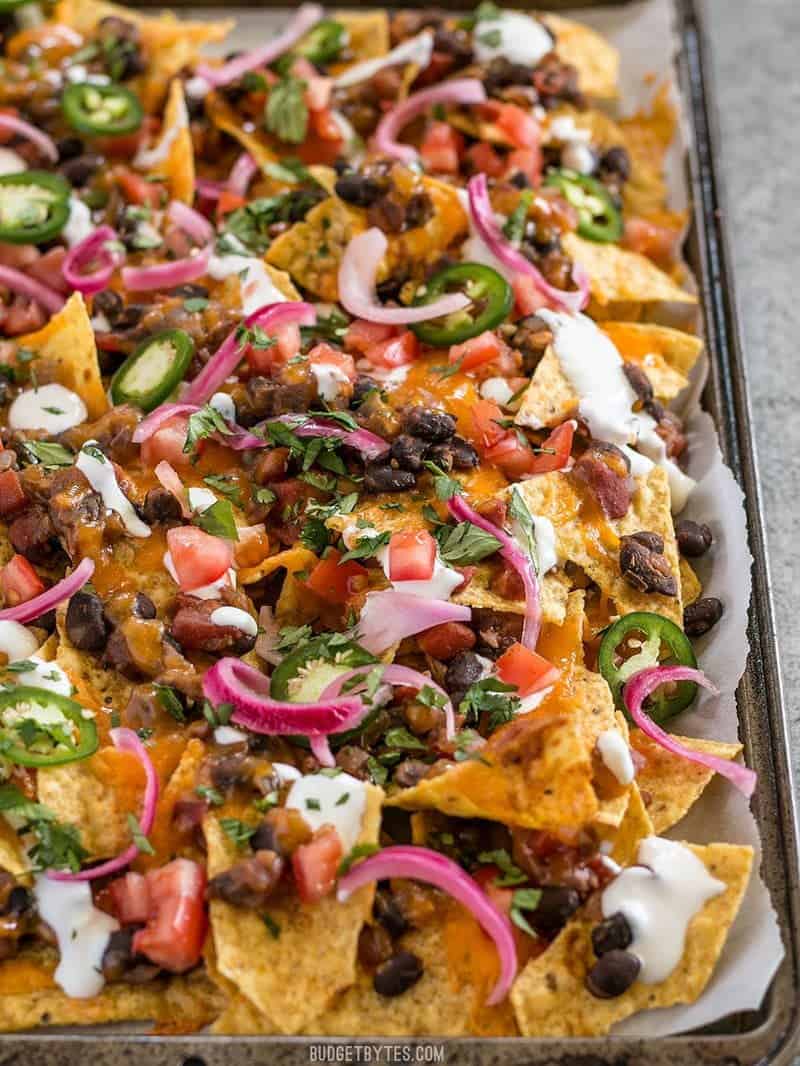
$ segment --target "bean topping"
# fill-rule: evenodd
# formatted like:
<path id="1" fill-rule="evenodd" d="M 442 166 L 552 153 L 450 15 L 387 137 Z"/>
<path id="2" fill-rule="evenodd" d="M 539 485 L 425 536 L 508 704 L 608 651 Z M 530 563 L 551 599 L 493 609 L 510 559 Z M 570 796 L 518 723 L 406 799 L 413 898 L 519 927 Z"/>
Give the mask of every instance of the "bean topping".
<path id="1" fill-rule="evenodd" d="M 373 983 L 376 992 L 380 995 L 387 997 L 392 997 L 400 995 L 412 987 L 422 976 L 424 969 L 422 961 L 411 952 L 400 951 L 379 967 L 374 976 Z"/>
<path id="2" fill-rule="evenodd" d="M 437 443 L 449 440 L 455 432 L 456 425 L 455 420 L 451 415 L 444 412 L 435 411 L 422 407 L 410 407 L 405 411 L 403 425 L 405 432 L 433 443 Z"/>
<path id="3" fill-rule="evenodd" d="M 592 931 L 591 936 L 592 944 L 595 954 L 599 957 L 615 950 L 626 950 L 632 942 L 633 934 L 626 918 L 621 912 L 617 912 L 597 925 Z"/>
<path id="4" fill-rule="evenodd" d="M 621 538 L 620 557 L 620 568 L 623 576 L 631 587 L 647 593 L 656 593 L 667 596 L 674 597 L 678 595 L 677 581 L 670 569 L 669 563 L 663 554 L 664 545 L 663 538 L 652 532 L 638 532 Z"/>
<path id="5" fill-rule="evenodd" d="M 603 999 L 615 998 L 623 994 L 631 986 L 638 976 L 641 966 L 640 960 L 634 955 L 626 951 L 615 949 L 602 955 L 586 975 L 586 987 L 593 996 Z"/>
<path id="6" fill-rule="evenodd" d="M 678 547 L 682 555 L 691 558 L 700 557 L 709 549 L 713 541 L 713 535 L 708 525 L 704 523 L 699 523 L 686 519 L 682 519 L 675 523 L 675 531 Z"/>
<path id="7" fill-rule="evenodd" d="M 109 628 L 104 615 L 103 603 L 95 593 L 82 590 L 74 594 L 69 602 L 66 615 L 66 626 L 69 639 L 75 647 L 83 651 L 100 651 L 105 647 L 108 638 Z"/>
<path id="8" fill-rule="evenodd" d="M 700 598 L 684 608 L 684 628 L 687 635 L 691 637 L 700 637 L 709 631 L 722 617 L 724 610 L 723 605 L 719 599 L 712 597 Z"/>
<path id="9" fill-rule="evenodd" d="M 581 898 L 576 889 L 563 886 L 543 886 L 541 890 L 541 897 L 535 910 L 526 913 L 530 923 L 537 933 L 548 939 L 554 938 L 571 916 L 581 906 Z"/>

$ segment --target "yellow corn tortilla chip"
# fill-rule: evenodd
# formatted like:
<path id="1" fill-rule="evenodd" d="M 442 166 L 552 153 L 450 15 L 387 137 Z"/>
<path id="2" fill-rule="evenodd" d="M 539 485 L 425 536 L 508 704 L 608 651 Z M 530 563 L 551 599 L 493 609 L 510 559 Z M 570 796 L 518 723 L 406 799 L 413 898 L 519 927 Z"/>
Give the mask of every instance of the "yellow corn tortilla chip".
<path id="1" fill-rule="evenodd" d="M 626 515 L 618 520 L 607 519 L 598 508 L 586 508 L 584 495 L 570 474 L 559 471 L 540 475 L 517 486 L 532 514 L 548 518 L 554 526 L 558 558 L 577 564 L 612 602 L 611 614 L 625 614 L 635 611 L 655 611 L 682 626 L 682 606 L 680 598 L 639 592 L 622 577 L 619 566 L 619 537 L 639 531 L 660 533 L 664 540 L 664 554 L 673 574 L 678 575 L 678 554 L 670 508 L 670 494 L 666 472 L 654 466 L 647 476 L 636 479 L 637 487 Z"/>
<path id="2" fill-rule="evenodd" d="M 621 788 L 618 795 L 610 796 L 600 799 L 599 808 L 594 820 L 594 826 L 602 831 L 606 830 L 606 827 L 616 828 L 622 825 L 626 816 L 632 789 L 632 785 Z M 626 719 L 622 713 L 617 711 L 614 716 L 614 725 L 622 737 L 626 745 L 629 745 L 629 731 Z M 599 755 L 595 750 L 595 758 L 600 759 Z"/>
<path id="3" fill-rule="evenodd" d="M 608 1033 L 613 1024 L 641 1010 L 694 1002 L 706 986 L 740 905 L 749 878 L 753 855 L 752 848 L 727 844 L 713 844 L 705 846 L 687 845 L 706 866 L 710 874 L 726 884 L 726 891 L 706 903 L 689 924 L 684 953 L 680 963 L 664 982 L 650 985 L 637 981 L 622 995 L 612 999 L 597 999 L 585 987 L 585 975 L 595 960 L 590 939 L 593 920 L 583 915 L 568 923 L 548 951 L 529 963 L 512 988 L 511 997 L 521 1031 L 527 1036 L 548 1037 L 598 1036 Z"/>
<path id="4" fill-rule="evenodd" d="M 364 886 L 342 904 L 332 894 L 314 905 L 303 905 L 294 897 L 275 900 L 268 911 L 281 930 L 277 939 L 269 932 L 260 914 L 215 899 L 210 902 L 210 917 L 217 968 L 222 976 L 235 985 L 277 1031 L 290 1035 L 308 1026 L 326 1008 L 335 994 L 355 980 L 357 945 L 360 928 L 371 912 L 375 886 Z M 203 825 L 208 852 L 208 871 L 210 879 L 231 866 L 237 859 L 237 846 L 226 836 L 215 817 L 207 817 Z M 382 790 L 367 785 L 367 803 L 359 843 L 378 843 Z M 320 950 L 309 954 L 309 946 L 318 945 Z"/>
<path id="5" fill-rule="evenodd" d="M 101 666 L 99 657 L 75 648 L 67 636 L 64 620 L 65 608 L 57 611 L 57 623 L 60 639 L 55 662 L 63 669 L 77 689 L 78 700 L 86 698 L 93 699 L 106 710 L 123 710 L 129 702 L 133 689 L 133 683 L 121 675 L 118 671 L 107 669 Z"/>
<path id="6" fill-rule="evenodd" d="M 624 816 L 617 826 L 595 826 L 600 839 L 608 845 L 610 858 L 621 866 L 629 865 L 634 862 L 640 841 L 655 832 L 638 785 L 634 782 L 631 787 Z"/>
<path id="7" fill-rule="evenodd" d="M 555 50 L 563 61 L 575 67 L 579 74 L 579 88 L 587 97 L 599 99 L 614 99 L 618 96 L 619 54 L 606 38 L 580 22 L 550 13 L 541 13 L 541 19 L 556 38 Z"/>
<path id="8" fill-rule="evenodd" d="M 592 755 L 599 732 L 615 726 L 613 702 L 606 682 L 577 663 L 567 664 L 551 694 L 533 711 L 496 730 L 475 758 L 465 760 L 409 789 L 400 790 L 389 797 L 386 804 L 409 810 L 432 808 L 457 817 L 479 817 L 531 828 L 581 827 L 594 820 L 600 807 L 593 783 Z"/>
<path id="9" fill-rule="evenodd" d="M 183 797 L 189 795 L 194 796 L 200 767 L 206 757 L 206 748 L 202 741 L 196 738 L 189 739 L 177 765 L 159 794 L 154 824 L 148 838 L 154 851 L 153 855 L 142 854 L 137 861 L 144 868 L 156 868 L 168 862 L 175 857 L 172 816 L 176 803 Z M 203 859 L 190 848 L 179 853 L 189 858 Z"/>
<path id="10" fill-rule="evenodd" d="M 290 574 L 305 570 L 315 565 L 318 560 L 317 556 L 308 549 L 299 546 L 284 550 L 268 557 L 256 566 L 240 570 L 237 575 L 239 584 L 246 585 L 253 584 L 267 577 L 283 567 Z"/>
<path id="11" fill-rule="evenodd" d="M 656 833 L 661 834 L 681 820 L 699 798 L 714 776 L 714 771 L 667 751 L 637 729 L 631 733 L 631 746 L 645 759 L 644 766 L 637 771 L 636 780 Z M 676 740 L 688 748 L 732 761 L 742 750 L 742 744 L 692 738 L 675 735 Z"/>
<path id="12" fill-rule="evenodd" d="M 525 600 L 509 600 L 499 595 L 493 587 L 499 564 L 485 562 L 478 565 L 475 572 L 466 588 L 450 597 L 454 603 L 476 608 L 482 608 L 522 615 L 525 611 Z M 539 582 L 540 603 L 543 621 L 558 624 L 562 623 L 566 616 L 567 599 L 570 589 L 570 581 L 563 571 L 553 570 L 542 578 Z"/>
<path id="13" fill-rule="evenodd" d="M 331 74 L 335 76 L 357 63 L 372 59 L 380 58 L 387 54 L 391 45 L 388 13 L 384 11 L 340 11 L 332 12 L 331 18 L 343 25 L 348 33 L 348 50 L 353 56 L 352 60 L 331 66 Z"/>
<path id="14" fill-rule="evenodd" d="M 20 344 L 36 352 L 37 380 L 41 383 L 56 382 L 75 392 L 84 400 L 90 419 L 98 419 L 109 407 L 100 373 L 93 330 L 83 296 L 77 292 L 72 294 L 60 311 L 55 314 L 41 330 L 19 338 Z"/>
<path id="15" fill-rule="evenodd" d="M 212 123 L 240 143 L 253 157 L 261 167 L 268 163 L 276 161 L 278 156 L 266 135 L 256 131 L 246 129 L 244 121 L 238 117 L 235 111 L 219 93 L 211 92 L 205 97 L 205 107 L 207 116 Z"/>
<path id="16" fill-rule="evenodd" d="M 156 110 L 164 99 L 169 82 L 184 68 L 197 62 L 202 47 L 206 44 L 223 41 L 234 25 L 233 21 L 193 21 L 178 19 L 174 14 L 166 12 L 158 16 L 149 16 L 138 13 L 130 8 L 98 0 L 60 0 L 55 9 L 54 20 L 65 24 L 87 37 L 92 35 L 101 21 L 107 17 L 117 17 L 138 26 L 147 66 L 145 74 L 131 82 L 141 97 L 145 110 L 150 113 Z"/>
<path id="17" fill-rule="evenodd" d="M 567 233 L 562 240 L 565 252 L 585 269 L 590 279 L 590 301 L 587 313 L 593 318 L 599 320 L 617 319 L 637 321 L 641 320 L 654 321 L 661 312 L 658 305 L 682 304 L 697 305 L 697 296 L 681 288 L 665 273 L 644 256 L 613 244 L 588 241 L 573 233 Z"/>
<path id="18" fill-rule="evenodd" d="M 677 112 L 673 99 L 670 85 L 665 83 L 658 90 L 649 109 L 620 120 L 619 125 L 631 162 L 631 176 L 625 187 L 623 194 L 625 209 L 629 216 L 636 215 L 658 221 L 666 196 L 666 191 L 663 177 L 665 155 L 674 138 L 677 126 Z M 684 216 L 675 216 L 676 221 L 681 221 Z"/>
<path id="19" fill-rule="evenodd" d="M 148 176 L 164 178 L 171 198 L 191 205 L 194 198 L 195 176 L 194 150 L 189 125 L 189 118 L 184 95 L 183 82 L 175 77 L 171 82 L 164 112 L 161 134 L 157 146 L 152 150 L 159 158 L 147 168 Z"/>
<path id="20" fill-rule="evenodd" d="M 684 608 L 698 599 L 702 593 L 702 586 L 700 581 L 690 563 L 682 556 L 679 558 L 679 564 L 681 588 L 681 597 Z"/>

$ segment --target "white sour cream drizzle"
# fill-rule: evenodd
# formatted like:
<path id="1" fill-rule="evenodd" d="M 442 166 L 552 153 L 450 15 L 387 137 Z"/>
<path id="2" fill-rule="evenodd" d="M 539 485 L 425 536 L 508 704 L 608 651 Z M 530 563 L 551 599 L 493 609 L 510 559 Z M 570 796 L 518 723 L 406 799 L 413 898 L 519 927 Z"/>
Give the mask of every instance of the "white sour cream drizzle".
<path id="1" fill-rule="evenodd" d="M 599 734 L 596 744 L 600 757 L 605 765 L 621 785 L 628 785 L 633 781 L 635 774 L 635 769 L 630 749 L 617 729 L 608 729 Z"/>
<path id="2" fill-rule="evenodd" d="M 632 411 L 636 396 L 623 371 L 623 361 L 612 341 L 587 317 L 581 314 L 571 315 L 542 308 L 538 313 L 554 333 L 553 348 L 564 374 L 579 397 L 579 414 L 588 425 L 593 438 L 615 444 L 623 449 L 631 462 L 631 470 L 634 476 L 646 475 L 654 464 L 664 468 L 669 480 L 672 512 L 677 514 L 684 507 L 696 484 L 666 454 L 665 444 L 656 431 L 656 422 L 648 413 Z M 640 451 L 634 452 L 628 445 L 636 445 Z"/>
<path id="3" fill-rule="evenodd" d="M 288 302 L 286 297 L 274 284 L 263 262 L 256 257 L 234 254 L 232 255 L 213 255 L 209 261 L 208 274 L 216 280 L 222 281 L 229 277 L 247 272 L 240 279 L 240 286 L 243 312 L 247 316 L 266 304 Z"/>
<path id="4" fill-rule="evenodd" d="M 18 395 L 10 407 L 8 418 L 9 426 L 13 429 L 41 430 L 53 436 L 83 423 L 88 418 L 88 411 L 80 396 L 60 384 L 52 383 L 27 390 Z"/>
<path id="5" fill-rule="evenodd" d="M 203 512 L 218 502 L 217 496 L 209 489 L 201 487 L 190 487 L 187 491 L 187 497 L 190 509 L 194 511 Z"/>
<path id="6" fill-rule="evenodd" d="M 226 725 L 222 725 L 215 728 L 214 733 L 214 739 L 216 743 L 223 746 L 246 742 L 248 738 L 246 733 L 233 727 Z"/>
<path id="7" fill-rule="evenodd" d="M 527 714 L 536 709 L 552 691 L 552 685 L 533 693 L 521 699 L 517 715 Z"/>
<path id="8" fill-rule="evenodd" d="M 33 889 L 40 916 L 52 929 L 57 939 L 60 956 L 60 962 L 54 973 L 54 978 L 66 995 L 72 998 L 87 998 L 97 995 L 103 987 L 102 960 L 112 933 L 121 927 L 113 917 L 93 906 L 90 882 L 60 882 L 41 874 L 36 877 Z"/>
<path id="9" fill-rule="evenodd" d="M 35 654 L 23 657 L 29 662 L 34 664 L 33 669 L 15 674 L 15 680 L 20 685 L 46 689 L 60 695 L 68 697 L 72 696 L 75 690 L 68 676 L 55 661 L 45 661 Z"/>
<path id="10" fill-rule="evenodd" d="M 97 441 L 88 441 L 80 453 L 75 465 L 85 476 L 94 490 L 100 494 L 107 511 L 112 511 L 118 514 L 127 532 L 136 537 L 146 538 L 151 535 L 150 527 L 140 520 L 131 503 L 122 491 L 117 480 L 116 472 L 111 462 L 104 456 L 102 460 L 87 451 L 87 446 L 93 446 L 93 451 L 98 449 Z"/>
<path id="11" fill-rule="evenodd" d="M 279 762 L 272 762 L 272 771 L 277 775 L 280 784 L 285 784 L 299 780 L 302 776 L 301 772 L 293 765 Z"/>
<path id="12" fill-rule="evenodd" d="M 433 50 L 433 37 L 432 32 L 426 31 L 401 43 L 384 56 L 355 64 L 334 79 L 334 87 L 343 88 L 365 81 L 384 68 L 400 64 L 413 64 L 422 69 L 426 68 L 430 62 Z"/>
<path id="13" fill-rule="evenodd" d="M 326 401 L 334 401 L 341 391 L 340 386 L 349 384 L 349 379 L 346 373 L 339 367 L 333 364 L 324 362 L 312 364 L 310 369 L 317 382 L 317 389 L 319 397 Z"/>
<path id="14" fill-rule="evenodd" d="M 258 626 L 256 620 L 245 610 L 232 606 L 222 606 L 211 612 L 210 620 L 213 625 L 221 627 L 234 627 L 251 636 L 256 636 L 258 632 Z"/>
<path id="15" fill-rule="evenodd" d="M 352 849 L 359 837 L 366 805 L 366 784 L 344 772 L 333 776 L 319 774 L 305 775 L 293 783 L 287 797 L 285 806 L 299 811 L 313 832 L 325 825 L 333 825 L 339 835 L 345 855 Z"/>
<path id="16" fill-rule="evenodd" d="M 607 886 L 602 895 L 602 911 L 605 918 L 619 912 L 624 915 L 634 935 L 629 950 L 641 960 L 639 979 L 646 984 L 656 984 L 666 979 L 676 967 L 683 955 L 687 929 L 692 919 L 708 901 L 725 891 L 725 883 L 712 877 L 701 860 L 685 845 L 651 835 L 640 842 L 637 857 L 639 865 L 626 868 Z"/>
<path id="17" fill-rule="evenodd" d="M 29 659 L 38 649 L 39 643 L 33 634 L 23 625 L 17 621 L 4 620 L 0 622 L 0 653 L 4 654 L 8 663 Z"/>
<path id="18" fill-rule="evenodd" d="M 70 247 L 79 243 L 91 234 L 95 228 L 90 209 L 80 198 L 73 194 L 69 200 L 69 214 L 68 219 L 62 231 L 62 235 Z"/>
<path id="19" fill-rule="evenodd" d="M 28 169 L 28 165 L 20 155 L 11 149 L 3 146 L 0 149 L 0 176 L 15 173 L 21 173 Z"/>
<path id="20" fill-rule="evenodd" d="M 591 135 L 589 130 L 580 128 L 576 126 L 572 115 L 554 117 L 549 126 L 549 134 L 551 139 L 562 143 L 560 158 L 561 166 L 583 174 L 591 173 L 595 165 L 595 156 L 590 146 Z"/>
<path id="21" fill-rule="evenodd" d="M 476 60 L 480 63 L 486 63 L 496 57 L 502 56 L 511 62 L 531 67 L 535 66 L 553 47 L 552 37 L 544 25 L 535 19 L 520 12 L 504 11 L 495 18 L 481 18 L 477 23 L 473 32 L 473 49 Z"/>

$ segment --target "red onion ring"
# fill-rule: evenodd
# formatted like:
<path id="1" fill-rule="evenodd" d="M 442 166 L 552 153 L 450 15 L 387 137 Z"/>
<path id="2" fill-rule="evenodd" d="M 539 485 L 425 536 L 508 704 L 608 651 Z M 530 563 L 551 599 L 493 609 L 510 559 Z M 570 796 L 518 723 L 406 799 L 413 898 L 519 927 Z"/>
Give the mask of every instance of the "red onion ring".
<path id="1" fill-rule="evenodd" d="M 338 438 L 346 445 L 360 452 L 364 458 L 370 460 L 386 453 L 390 446 L 385 439 L 365 429 L 349 430 L 321 419 L 288 414 L 274 417 L 263 424 L 279 422 L 290 426 L 296 437 L 313 437 L 317 436 Z"/>
<path id="2" fill-rule="evenodd" d="M 89 580 L 94 572 L 95 564 L 89 557 L 82 559 L 71 573 L 41 594 L 18 605 L 0 610 L 0 621 L 14 621 L 26 623 L 38 618 L 52 609 L 81 589 Z"/>
<path id="3" fill-rule="evenodd" d="M 718 695 L 718 690 L 700 670 L 679 666 L 658 666 L 645 669 L 634 675 L 623 687 L 623 698 L 630 717 L 643 733 L 667 751 L 684 758 L 688 761 L 701 765 L 725 777 L 747 798 L 752 797 L 758 777 L 754 771 L 735 762 L 685 747 L 653 721 L 642 708 L 645 699 L 663 684 L 671 682 L 692 681 Z"/>
<path id="4" fill-rule="evenodd" d="M 186 403 L 202 405 L 234 371 L 245 354 L 248 347 L 247 343 L 239 342 L 237 328 L 227 338 L 186 390 L 182 398 Z M 316 322 L 316 311 L 312 304 L 302 302 L 281 302 L 262 306 L 246 318 L 244 324 L 248 329 L 259 325 L 265 332 L 276 331 L 284 325 L 293 324 L 309 326 Z"/>
<path id="5" fill-rule="evenodd" d="M 430 600 L 391 589 L 367 593 L 358 628 L 358 640 L 367 651 L 377 655 L 401 640 L 441 624 L 452 621 L 465 622 L 471 618 L 471 608 L 440 600 Z"/>
<path id="6" fill-rule="evenodd" d="M 230 192 L 236 195 L 245 196 L 250 183 L 258 170 L 258 165 L 248 152 L 243 152 L 238 157 L 234 164 L 227 182 L 227 187 Z"/>
<path id="7" fill-rule="evenodd" d="M 142 765 L 145 773 L 145 788 L 139 825 L 145 837 L 150 832 L 154 822 L 159 791 L 159 780 L 149 755 L 136 733 L 131 729 L 121 727 L 110 730 L 110 736 L 116 749 L 136 755 Z M 47 877 L 53 880 L 71 882 L 92 880 L 109 875 L 130 864 L 139 855 L 139 849 L 136 843 L 133 843 L 115 858 L 93 867 L 75 873 L 61 870 L 47 870 Z"/>
<path id="8" fill-rule="evenodd" d="M 200 410 L 200 405 L 188 403 L 165 403 L 157 408 L 137 425 L 132 437 L 133 443 L 142 443 L 152 436 L 167 421 L 175 416 L 183 414 L 193 414 Z M 238 451 L 255 448 L 265 448 L 269 444 L 264 438 L 251 433 L 236 423 L 226 423 L 230 428 L 230 432 L 225 434 L 219 433 L 212 434 L 212 439 L 225 446 Z"/>
<path id="9" fill-rule="evenodd" d="M 107 287 L 113 273 L 124 259 L 124 253 L 108 247 L 109 242 L 118 241 L 118 234 L 109 225 L 102 225 L 78 243 L 67 252 L 62 265 L 62 275 L 71 288 L 85 295 L 91 295 Z M 98 265 L 95 270 L 88 273 L 83 269 L 93 261 L 97 261 Z"/>
<path id="10" fill-rule="evenodd" d="M 63 307 L 65 300 L 61 294 L 13 268 L 0 265 L 0 285 L 34 300 L 52 314 L 57 312 Z"/>
<path id="11" fill-rule="evenodd" d="M 491 1007 L 506 998 L 515 978 L 518 964 L 511 922 L 491 901 L 474 879 L 452 860 L 427 848 L 411 845 L 387 847 L 359 862 L 338 881 L 337 899 L 342 903 L 357 889 L 375 881 L 397 878 L 416 880 L 431 884 L 445 892 L 469 910 L 484 931 L 495 942 L 500 964 L 500 975 L 486 1003 Z"/>
<path id="12" fill-rule="evenodd" d="M 578 263 L 573 263 L 572 278 L 578 288 L 573 292 L 558 289 L 548 283 L 539 270 L 506 239 L 497 223 L 489 197 L 486 174 L 480 173 L 472 177 L 468 183 L 467 188 L 471 218 L 481 238 L 494 256 L 512 272 L 530 276 L 537 288 L 556 308 L 571 312 L 578 312 L 587 305 L 589 296 L 589 279 L 584 269 Z"/>
<path id="13" fill-rule="evenodd" d="M 468 521 L 492 535 L 501 542 L 500 554 L 518 573 L 524 585 L 526 605 L 522 638 L 521 643 L 531 650 L 535 650 L 541 626 L 541 609 L 538 583 L 531 559 L 522 550 L 512 537 L 501 528 L 493 524 L 470 506 L 462 496 L 456 495 L 448 499 L 448 509 L 457 521 Z"/>
<path id="14" fill-rule="evenodd" d="M 40 152 L 49 162 L 54 163 L 58 162 L 59 156 L 57 146 L 51 138 L 36 127 L 18 117 L 5 113 L 0 113 L 0 130 L 7 130 L 26 139 L 36 146 Z"/>
<path id="15" fill-rule="evenodd" d="M 223 182 L 202 178 L 197 178 L 195 182 L 195 188 L 199 197 L 210 200 L 214 200 L 218 199 L 225 186 Z"/>
<path id="16" fill-rule="evenodd" d="M 428 676 L 410 668 L 394 664 L 377 664 L 358 667 L 334 679 L 321 694 L 320 698 L 323 700 L 337 697 L 345 684 L 352 678 L 361 675 L 366 676 L 377 668 L 381 669 L 381 682 L 392 685 L 405 686 L 421 689 L 427 687 L 440 694 L 444 699 L 443 708 L 445 716 L 447 738 L 452 739 L 455 734 L 455 718 L 452 704 L 446 691 Z M 351 691 L 358 692 L 358 686 Z"/>
<path id="17" fill-rule="evenodd" d="M 374 146 L 381 153 L 405 163 L 413 163 L 418 157 L 418 151 L 411 146 L 398 143 L 397 138 L 404 127 L 421 112 L 437 104 L 451 103 L 462 104 L 477 104 L 485 102 L 487 97 L 483 84 L 476 78 L 463 78 L 451 80 L 413 94 L 390 110 L 381 118 L 374 135 Z"/>
<path id="18" fill-rule="evenodd" d="M 206 64 L 199 64 L 196 69 L 196 74 L 211 86 L 216 88 L 229 84 L 254 68 L 267 66 L 288 50 L 323 17 L 324 13 L 322 6 L 308 3 L 300 6 L 282 33 L 272 38 L 267 44 L 243 54 L 219 67 L 213 67 Z"/>
<path id="19" fill-rule="evenodd" d="M 166 216 L 187 233 L 200 247 L 191 255 L 182 259 L 146 267 L 125 267 L 122 271 L 122 282 L 126 289 L 136 292 L 162 288 L 170 288 L 193 281 L 205 274 L 213 251 L 214 231 L 208 220 L 196 211 L 179 201 L 171 201 Z"/>
<path id="20" fill-rule="evenodd" d="M 387 238 L 379 228 L 373 227 L 352 239 L 345 250 L 338 273 L 339 298 L 343 307 L 356 317 L 371 322 L 398 325 L 420 322 L 462 310 L 470 304 L 469 298 L 461 293 L 450 293 L 431 303 L 414 307 L 390 308 L 377 303 L 375 291 L 376 274 L 387 249 Z"/>

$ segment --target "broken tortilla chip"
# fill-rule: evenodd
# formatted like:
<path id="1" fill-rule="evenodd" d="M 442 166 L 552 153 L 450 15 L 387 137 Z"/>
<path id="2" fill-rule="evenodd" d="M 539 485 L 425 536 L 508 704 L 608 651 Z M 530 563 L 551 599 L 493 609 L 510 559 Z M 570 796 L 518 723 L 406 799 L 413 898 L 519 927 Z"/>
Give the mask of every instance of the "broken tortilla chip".
<path id="1" fill-rule="evenodd" d="M 192 204 L 194 199 L 195 179 L 195 165 L 193 144 L 189 127 L 189 118 L 182 81 L 176 77 L 171 81 L 164 113 L 161 132 L 158 142 L 153 148 L 141 151 L 134 163 L 144 168 L 149 179 L 163 178 L 166 183 L 170 199 Z"/>
<path id="2" fill-rule="evenodd" d="M 571 19 L 547 12 L 540 15 L 543 22 L 555 37 L 555 50 L 562 61 L 575 67 L 578 72 L 580 88 L 587 97 L 602 100 L 613 100 L 619 95 L 618 85 L 620 60 L 618 51 L 607 39 L 586 25 Z"/>
<path id="3" fill-rule="evenodd" d="M 623 994 L 611 999 L 600 999 L 591 995 L 585 985 L 586 974 L 596 960 L 590 938 L 593 920 L 583 914 L 571 920 L 544 954 L 529 963 L 512 988 L 511 998 L 521 1031 L 527 1036 L 544 1037 L 600 1036 L 608 1033 L 613 1024 L 641 1010 L 694 1002 L 706 986 L 740 905 L 749 878 L 753 855 L 752 848 L 727 844 L 713 844 L 705 846 L 686 845 L 704 863 L 711 876 L 725 883 L 726 890 L 706 903 L 689 924 L 682 959 L 667 979 L 657 984 L 646 984 L 638 980 Z"/>

